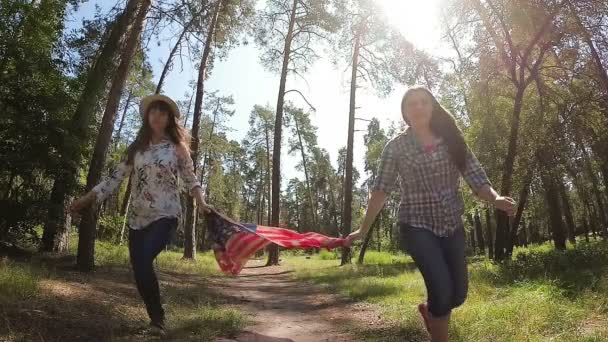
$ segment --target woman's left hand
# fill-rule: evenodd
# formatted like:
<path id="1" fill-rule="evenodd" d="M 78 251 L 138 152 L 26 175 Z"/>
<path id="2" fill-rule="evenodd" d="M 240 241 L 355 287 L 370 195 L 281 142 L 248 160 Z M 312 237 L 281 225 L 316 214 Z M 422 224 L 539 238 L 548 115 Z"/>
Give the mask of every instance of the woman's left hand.
<path id="1" fill-rule="evenodd" d="M 206 202 L 202 202 L 204 203 L 199 204 L 198 209 L 199 207 L 200 211 L 206 214 L 210 213 L 211 211 L 210 207 Z"/>
<path id="2" fill-rule="evenodd" d="M 515 208 L 516 202 L 512 198 L 498 195 L 494 201 L 494 206 L 498 209 L 505 212 L 508 216 L 514 216 L 515 212 Z"/>

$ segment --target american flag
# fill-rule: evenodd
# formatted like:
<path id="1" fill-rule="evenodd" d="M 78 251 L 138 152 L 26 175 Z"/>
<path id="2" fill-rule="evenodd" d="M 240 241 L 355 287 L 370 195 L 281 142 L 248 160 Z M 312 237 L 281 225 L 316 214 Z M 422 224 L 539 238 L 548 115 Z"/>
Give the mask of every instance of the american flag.
<path id="1" fill-rule="evenodd" d="M 211 208 L 210 212 L 206 214 L 208 238 L 212 241 L 216 259 L 221 270 L 227 274 L 238 275 L 251 256 L 271 243 L 287 248 L 326 248 L 330 250 L 337 247 L 343 247 L 348 245 L 346 239 L 340 238 L 332 238 L 315 232 L 301 233 L 283 228 L 263 226 L 254 224 L 247 224 L 239 223 L 227 217 L 216 210 Z"/>

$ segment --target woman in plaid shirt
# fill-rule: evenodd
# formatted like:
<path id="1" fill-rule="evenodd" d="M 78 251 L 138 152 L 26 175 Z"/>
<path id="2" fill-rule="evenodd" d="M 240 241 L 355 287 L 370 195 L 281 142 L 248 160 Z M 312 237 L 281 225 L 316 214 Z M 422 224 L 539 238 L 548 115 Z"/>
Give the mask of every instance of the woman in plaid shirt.
<path id="1" fill-rule="evenodd" d="M 468 148 L 454 119 L 438 102 L 428 89 L 421 87 L 412 87 L 403 96 L 401 107 L 403 118 L 409 127 L 385 146 L 365 218 L 360 228 L 347 237 L 351 241 L 364 237 L 399 179 L 401 201 L 399 210 L 400 244 L 412 257 L 423 276 L 427 290 L 427 302 L 417 306 L 433 341 L 447 341 L 449 317 L 452 309 L 461 305 L 466 298 L 468 286 L 467 268 L 465 258 L 465 241 L 462 217 L 464 206 L 459 190 L 461 174 L 477 197 L 512 215 L 515 203 L 513 199 L 501 196 L 493 189 L 484 171 L 475 156 Z"/>

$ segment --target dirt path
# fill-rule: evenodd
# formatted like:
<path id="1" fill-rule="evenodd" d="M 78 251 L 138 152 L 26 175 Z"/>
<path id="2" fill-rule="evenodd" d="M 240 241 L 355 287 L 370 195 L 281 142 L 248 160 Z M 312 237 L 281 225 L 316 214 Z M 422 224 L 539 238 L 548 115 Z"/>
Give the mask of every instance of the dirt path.
<path id="1" fill-rule="evenodd" d="M 207 320 L 201 319 L 198 307 L 203 302 L 212 302 L 221 307 L 232 307 L 250 315 L 254 323 L 235 337 L 215 339 L 215 342 L 320 342 L 324 341 L 341 342 L 366 340 L 345 332 L 354 323 L 379 332 L 387 326 L 379 317 L 377 309 L 371 305 L 353 302 L 339 296 L 327 293 L 322 287 L 295 280 L 290 271 L 280 267 L 264 267 L 261 261 L 252 261 L 239 277 L 202 277 L 198 275 L 164 271 L 158 272 L 164 297 L 170 310 L 168 335 L 162 340 L 175 341 L 198 341 L 217 336 L 215 332 L 207 338 L 204 333 L 215 326 L 224 328 L 228 321 L 222 321 L 222 317 Z M 149 341 L 151 336 L 146 335 L 147 315 L 135 288 L 129 266 L 99 266 L 94 273 L 84 274 L 73 270 L 74 259 L 69 259 L 48 261 L 49 274 L 42 274 L 36 295 L 18 300 L 0 299 L 0 341 Z"/>
<path id="2" fill-rule="evenodd" d="M 373 325 L 379 323 L 379 315 L 372 306 L 359 303 L 353 303 L 338 296 L 325 293 L 320 287 L 295 280 L 291 277 L 291 272 L 281 267 L 263 267 L 262 261 L 252 261 L 238 277 L 218 279 L 212 282 L 212 288 L 224 295 L 233 298 L 238 302 L 237 307 L 253 316 L 254 325 L 234 339 L 218 339 L 217 342 L 315 342 L 328 341 L 337 342 L 358 340 L 356 337 L 345 333 L 341 326 L 350 323 Z"/>

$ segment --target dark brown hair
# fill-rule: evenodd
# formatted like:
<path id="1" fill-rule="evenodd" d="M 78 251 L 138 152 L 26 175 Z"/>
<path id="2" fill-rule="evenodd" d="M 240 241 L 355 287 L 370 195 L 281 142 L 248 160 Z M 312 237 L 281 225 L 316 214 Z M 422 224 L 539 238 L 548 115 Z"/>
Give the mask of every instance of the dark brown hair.
<path id="1" fill-rule="evenodd" d="M 463 171 L 465 168 L 467 152 L 467 147 L 462 132 L 458 127 L 454 118 L 437 100 L 430 90 L 422 86 L 415 86 L 407 90 L 402 99 L 401 106 L 402 115 L 406 123 L 410 125 L 406 115 L 406 100 L 415 92 L 425 92 L 431 99 L 433 108 L 430 123 L 430 128 L 433 133 L 444 140 L 448 148 L 448 152 L 452 160 L 459 170 Z"/>
<path id="2" fill-rule="evenodd" d="M 167 113 L 169 117 L 168 120 L 168 124 L 165 130 L 166 134 L 175 145 L 184 147 L 189 152 L 190 136 L 186 129 L 182 127 L 177 117 L 169 105 L 162 101 L 155 101 L 149 105 L 142 119 L 143 122 L 135 140 L 127 149 L 127 164 L 132 165 L 135 155 L 139 152 L 144 150 L 149 146 L 152 135 L 152 130 L 149 124 L 148 117 L 151 110 L 155 109 Z"/>

